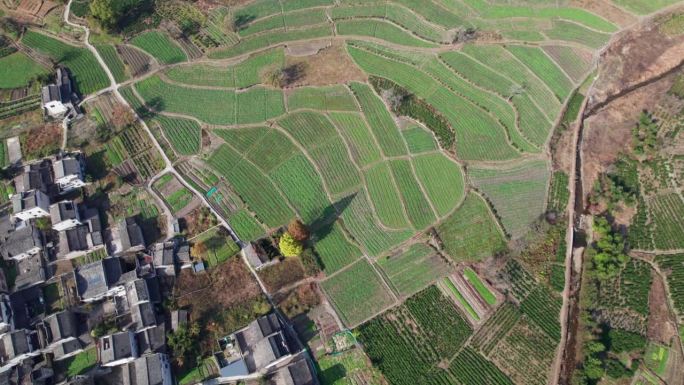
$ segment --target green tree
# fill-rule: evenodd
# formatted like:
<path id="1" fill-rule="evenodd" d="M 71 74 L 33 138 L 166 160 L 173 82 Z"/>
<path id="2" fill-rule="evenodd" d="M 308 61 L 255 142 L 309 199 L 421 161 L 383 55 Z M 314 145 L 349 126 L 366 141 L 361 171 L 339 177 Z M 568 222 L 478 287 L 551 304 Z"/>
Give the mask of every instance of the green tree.
<path id="1" fill-rule="evenodd" d="M 302 243 L 298 241 L 289 233 L 285 232 L 281 237 L 279 243 L 279 247 L 282 254 L 287 257 L 292 257 L 299 256 L 303 251 L 303 247 Z"/>
<path id="2" fill-rule="evenodd" d="M 183 366 L 186 362 L 190 363 L 193 356 L 197 356 L 199 348 L 198 339 L 200 328 L 197 323 L 192 323 L 189 327 L 185 325 L 181 326 L 172 333 L 168 334 L 167 338 L 168 346 L 172 349 L 174 356 L 178 362 L 179 366 Z"/>
<path id="3" fill-rule="evenodd" d="M 113 27 L 118 21 L 123 14 L 122 0 L 92 0 L 89 5 L 91 14 L 94 18 L 100 21 L 101 24 L 106 27 Z"/>
<path id="4" fill-rule="evenodd" d="M 624 253 L 625 247 L 625 241 L 623 235 L 613 231 L 611 226 L 607 219 L 603 217 L 596 217 L 593 228 L 596 241 L 594 247 L 596 252 L 592 259 L 593 265 L 598 278 L 601 280 L 609 279 L 619 272 L 630 258 Z"/>

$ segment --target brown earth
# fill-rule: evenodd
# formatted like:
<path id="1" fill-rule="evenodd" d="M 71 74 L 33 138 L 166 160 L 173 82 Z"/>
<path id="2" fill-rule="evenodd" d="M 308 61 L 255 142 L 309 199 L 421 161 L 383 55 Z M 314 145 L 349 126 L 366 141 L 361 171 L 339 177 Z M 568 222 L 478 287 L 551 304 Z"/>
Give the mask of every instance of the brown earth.
<path id="1" fill-rule="evenodd" d="M 594 86 L 594 91 L 588 107 L 590 110 L 617 94 L 638 84 L 661 75 L 682 64 L 684 60 L 684 35 L 673 37 L 668 36 L 660 32 L 656 21 L 648 21 L 637 27 L 617 35 L 617 40 L 602 52 L 600 59 L 599 78 Z M 662 20 L 661 16 L 658 20 Z"/>
<path id="2" fill-rule="evenodd" d="M 601 16 L 615 24 L 621 27 L 627 26 L 637 21 L 637 17 L 633 14 L 629 13 L 613 4 L 608 0 L 571 0 L 569 5 L 579 7 L 585 9 Z"/>
<path id="3" fill-rule="evenodd" d="M 194 321 L 207 313 L 220 308 L 226 308 L 239 303 L 249 301 L 261 295 L 260 287 L 241 259 L 236 257 L 215 267 L 212 270 L 196 274 L 190 269 L 182 269 L 176 281 L 174 292 L 178 299 L 178 305 L 182 307 L 189 307 L 191 311 L 191 316 Z"/>
<path id="4" fill-rule="evenodd" d="M 300 86 L 308 86 L 327 85 L 345 83 L 351 81 L 364 81 L 368 78 L 356 65 L 347 54 L 341 42 L 334 42 L 331 46 L 319 51 L 314 55 L 302 57 L 287 57 L 287 65 L 289 66 L 294 64 L 303 63 L 307 68 L 302 77 L 289 86 L 295 87 Z"/>
<path id="5" fill-rule="evenodd" d="M 300 259 L 291 257 L 261 269 L 258 274 L 269 292 L 276 292 L 281 289 L 298 281 L 305 278 L 305 273 Z"/>
<path id="6" fill-rule="evenodd" d="M 676 331 L 670 320 L 670 315 L 667 303 L 667 294 L 661 278 L 658 274 L 654 273 L 651 287 L 649 295 L 649 314 L 647 334 L 649 339 L 668 345 L 672 337 L 676 335 Z"/>
<path id="7" fill-rule="evenodd" d="M 646 109 L 652 111 L 658 103 L 661 95 L 665 94 L 674 80 L 674 76 L 670 75 L 656 82 L 649 84 L 623 96 L 613 100 L 584 121 L 584 131 L 582 147 L 583 187 L 585 194 L 590 192 L 596 177 L 615 161 L 620 153 L 629 151 L 631 147 L 631 130 L 635 125 L 642 110 Z"/>

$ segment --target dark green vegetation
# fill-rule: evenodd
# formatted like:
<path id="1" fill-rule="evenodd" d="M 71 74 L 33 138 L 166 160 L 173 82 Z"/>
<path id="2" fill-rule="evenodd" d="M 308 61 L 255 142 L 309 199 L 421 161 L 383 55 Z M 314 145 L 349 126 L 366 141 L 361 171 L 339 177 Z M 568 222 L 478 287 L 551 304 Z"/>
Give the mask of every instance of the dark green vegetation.
<path id="1" fill-rule="evenodd" d="M 410 298 L 401 306 L 359 327 L 360 338 L 368 355 L 392 384 L 416 384 L 426 380 L 430 383 L 449 383 L 454 381 L 451 374 L 437 365 L 443 360 L 449 360 L 458 351 L 472 331 L 470 327 L 458 313 L 454 305 L 434 285 Z M 409 324 L 416 324 L 419 331 L 410 328 Z"/>

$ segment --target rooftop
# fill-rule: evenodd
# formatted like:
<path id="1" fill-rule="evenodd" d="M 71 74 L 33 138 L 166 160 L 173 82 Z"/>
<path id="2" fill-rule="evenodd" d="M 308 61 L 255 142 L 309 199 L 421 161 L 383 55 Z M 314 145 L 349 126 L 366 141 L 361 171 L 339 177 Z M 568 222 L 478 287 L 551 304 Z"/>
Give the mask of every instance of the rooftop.
<path id="1" fill-rule="evenodd" d="M 74 270 L 78 292 L 79 296 L 84 299 L 97 297 L 105 294 L 111 286 L 117 283 L 122 275 L 122 271 L 121 264 L 118 258 L 105 258 L 105 259 L 81 266 Z"/>
<path id="2" fill-rule="evenodd" d="M 78 205 L 72 201 L 63 201 L 50 205 L 50 214 L 52 223 L 55 224 L 64 221 L 74 219 L 78 219 Z"/>
<path id="3" fill-rule="evenodd" d="M 4 258 L 11 258 L 25 253 L 35 248 L 42 248 L 43 245 L 41 232 L 31 224 L 18 228 L 18 229 L 10 233 L 0 247 L 0 252 Z"/>

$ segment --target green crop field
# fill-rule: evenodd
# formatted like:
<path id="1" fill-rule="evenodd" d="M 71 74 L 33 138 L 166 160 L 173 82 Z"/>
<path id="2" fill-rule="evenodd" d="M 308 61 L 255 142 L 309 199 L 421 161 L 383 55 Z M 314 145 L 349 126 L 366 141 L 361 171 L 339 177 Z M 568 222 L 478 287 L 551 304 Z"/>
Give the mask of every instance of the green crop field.
<path id="1" fill-rule="evenodd" d="M 138 35 L 131 40 L 131 44 L 135 45 L 151 55 L 163 64 L 171 64 L 186 61 L 187 57 L 184 51 L 165 34 L 157 31 L 150 31 Z"/>
<path id="2" fill-rule="evenodd" d="M 71 72 L 75 82 L 76 88 L 82 95 L 86 95 L 107 87 L 109 85 L 109 81 L 105 72 L 100 66 L 95 57 L 91 52 L 84 48 L 74 46 L 40 33 L 29 30 L 24 35 L 21 41 L 27 46 L 49 56 L 54 60 L 66 66 Z"/>
<path id="3" fill-rule="evenodd" d="M 392 296 L 384 285 L 381 277 L 377 274 L 372 266 L 366 259 L 362 259 L 346 269 L 337 273 L 322 283 L 323 289 L 347 326 L 354 326 L 379 312 L 393 303 Z"/>
<path id="4" fill-rule="evenodd" d="M 449 271 L 449 267 L 443 259 L 430 247 L 424 244 L 414 244 L 398 255 L 385 256 L 378 258 L 377 263 L 395 290 L 402 295 L 410 295 L 424 288 Z"/>
<path id="5" fill-rule="evenodd" d="M 169 117 L 161 115 L 157 115 L 154 119 L 161 129 L 165 137 L 170 143 L 176 152 L 181 155 L 189 155 L 199 153 L 201 143 L 201 128 L 199 124 L 193 120 Z"/>
<path id="6" fill-rule="evenodd" d="M 485 201 L 477 195 L 470 193 L 459 208 L 442 222 L 436 229 L 444 245 L 444 251 L 457 261 L 480 260 L 501 251 L 505 246 L 505 241 L 498 226 Z"/>
<path id="7" fill-rule="evenodd" d="M 403 228 L 408 226 L 408 220 L 398 191 L 391 172 L 389 166 L 383 162 L 375 165 L 367 170 L 364 177 L 367 185 L 369 197 L 382 224 L 390 228 Z"/>
<path id="8" fill-rule="evenodd" d="M 438 363 L 448 362 L 461 347 L 472 331 L 469 325 L 460 315 L 452 302 L 435 286 L 431 286 L 408 299 L 403 305 L 359 327 L 360 340 L 373 363 L 377 366 L 391 384 L 404 385 L 411 385 L 427 379 L 443 384 L 453 382 L 448 372 L 437 367 Z"/>
<path id="9" fill-rule="evenodd" d="M 35 62 L 25 54 L 21 52 L 17 52 L 0 58 L 0 89 L 5 88 L 17 88 L 26 86 L 34 79 L 49 72 L 41 65 Z"/>
<path id="10" fill-rule="evenodd" d="M 283 49 L 276 49 L 256 54 L 237 64 L 230 66 L 211 65 L 209 64 L 193 64 L 171 67 L 164 73 L 168 78 L 177 82 L 193 85 L 235 88 L 245 88 L 253 85 L 262 83 L 267 71 L 276 69 L 284 66 L 285 58 Z"/>
<path id="11" fill-rule="evenodd" d="M 157 111 L 166 111 L 191 116 L 207 123 L 229 125 L 237 124 L 258 123 L 285 113 L 282 92 L 260 87 L 252 88 L 243 92 L 223 91 L 214 89 L 190 88 L 164 82 L 159 76 L 152 76 L 135 84 L 135 88 L 144 100 L 146 105 Z"/>
<path id="12" fill-rule="evenodd" d="M 358 111 L 358 107 L 351 92 L 344 86 L 336 85 L 338 86 L 316 87 L 307 87 L 295 88 L 287 97 L 287 102 L 288 110 L 291 111 L 298 109 L 312 109 L 324 111 Z"/>
<path id="13" fill-rule="evenodd" d="M 487 288 L 476 273 L 470 268 L 466 268 L 464 271 L 464 275 L 471 284 L 485 301 L 490 305 L 494 305 L 496 302 L 496 298 L 492 292 Z"/>
<path id="14" fill-rule="evenodd" d="M 265 232 L 262 226 L 250 213 L 243 209 L 234 213 L 228 218 L 228 222 L 237 234 L 240 239 L 244 241 L 252 241 L 257 239 L 262 236 Z"/>
<path id="15" fill-rule="evenodd" d="M 518 237 L 526 231 L 528 227 L 542 215 L 545 207 L 547 185 L 549 178 L 546 162 L 542 161 L 530 161 L 505 169 L 495 169 L 473 168 L 469 170 L 470 176 L 474 183 L 492 203 L 506 230 L 512 237 Z"/>
<path id="16" fill-rule="evenodd" d="M 95 46 L 97 50 L 111 72 L 117 82 L 122 82 L 128 79 L 129 77 L 127 74 L 125 66 L 116 49 L 113 45 L 109 44 L 104 44 L 100 45 Z"/>

